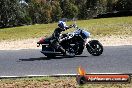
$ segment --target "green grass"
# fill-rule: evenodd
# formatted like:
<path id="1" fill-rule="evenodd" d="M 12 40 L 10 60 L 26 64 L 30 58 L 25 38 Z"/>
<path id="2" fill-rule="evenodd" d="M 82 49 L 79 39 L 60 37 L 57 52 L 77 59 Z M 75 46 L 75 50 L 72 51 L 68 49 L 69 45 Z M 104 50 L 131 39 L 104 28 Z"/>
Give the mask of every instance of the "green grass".
<path id="1" fill-rule="evenodd" d="M 132 35 L 132 16 L 128 17 L 123 17 L 107 18 L 95 19 L 87 20 L 83 20 L 77 21 L 78 26 L 82 28 L 84 28 L 90 32 L 91 32 L 92 35 L 96 37 L 100 36 L 104 36 L 119 35 Z M 42 36 L 50 36 L 54 30 L 57 26 L 57 23 L 54 23 L 50 24 L 41 24 L 26 26 L 10 28 L 0 29 L 0 41 L 5 40 L 16 40 L 21 39 L 34 38 L 38 38 Z M 72 24 L 72 22 L 68 22 L 67 25 Z M 66 32 L 73 31 L 73 29 L 72 29 L 70 30 L 69 30 Z"/>
<path id="2" fill-rule="evenodd" d="M 83 85 L 78 85 L 76 81 L 76 78 L 74 77 L 34 77 L 32 78 L 20 78 L 4 79 L 0 79 L 0 88 L 132 88 L 132 81 L 129 83 L 107 83 L 103 84 L 105 83 L 100 83 L 90 84 L 90 83 Z"/>

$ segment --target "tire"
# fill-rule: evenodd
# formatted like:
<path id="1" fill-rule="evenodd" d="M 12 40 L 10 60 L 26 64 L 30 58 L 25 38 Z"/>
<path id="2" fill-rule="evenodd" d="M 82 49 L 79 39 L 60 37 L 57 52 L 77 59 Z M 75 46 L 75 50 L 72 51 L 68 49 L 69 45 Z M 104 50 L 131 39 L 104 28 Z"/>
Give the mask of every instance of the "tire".
<path id="1" fill-rule="evenodd" d="M 49 54 L 50 55 L 44 55 L 48 57 L 46 58 L 55 58 L 57 56 L 53 55 Z"/>
<path id="2" fill-rule="evenodd" d="M 93 55 L 94 56 L 98 56 L 102 54 L 103 52 L 103 47 L 101 43 L 97 40 L 93 40 L 89 42 L 90 43 L 86 45 L 88 46 L 86 46 L 89 53 Z"/>
<path id="3" fill-rule="evenodd" d="M 49 53 L 45 53 L 44 55 L 48 58 L 55 58 L 56 57 L 55 54 Z M 52 51 L 54 50 L 50 47 L 48 47 L 42 46 L 42 51 Z"/>

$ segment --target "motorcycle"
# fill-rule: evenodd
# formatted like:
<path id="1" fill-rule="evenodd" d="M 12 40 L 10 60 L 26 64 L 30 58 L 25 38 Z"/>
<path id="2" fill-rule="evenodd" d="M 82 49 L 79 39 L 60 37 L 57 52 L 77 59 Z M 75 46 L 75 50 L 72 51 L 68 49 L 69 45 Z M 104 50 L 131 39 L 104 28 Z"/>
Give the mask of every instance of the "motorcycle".
<path id="1" fill-rule="evenodd" d="M 89 40 L 90 36 L 90 33 L 89 32 L 84 30 L 84 29 L 79 28 L 75 23 L 73 26 L 73 27 L 75 30 L 75 31 L 71 33 L 61 34 L 59 40 L 60 38 L 60 42 L 59 44 L 68 52 L 70 57 L 74 57 L 76 55 L 81 55 L 83 52 L 84 48 L 87 48 L 87 50 L 90 54 L 94 56 L 98 56 L 102 54 L 103 52 L 103 47 L 101 43 L 97 40 Z M 40 45 L 42 45 L 42 51 L 39 51 L 43 54 L 49 58 L 53 58 L 57 56 L 63 56 L 65 55 L 61 53 L 60 50 L 57 50 L 53 48 L 50 44 L 51 44 L 52 38 L 51 40 L 49 36 L 48 38 L 43 38 L 37 42 L 39 48 Z"/>

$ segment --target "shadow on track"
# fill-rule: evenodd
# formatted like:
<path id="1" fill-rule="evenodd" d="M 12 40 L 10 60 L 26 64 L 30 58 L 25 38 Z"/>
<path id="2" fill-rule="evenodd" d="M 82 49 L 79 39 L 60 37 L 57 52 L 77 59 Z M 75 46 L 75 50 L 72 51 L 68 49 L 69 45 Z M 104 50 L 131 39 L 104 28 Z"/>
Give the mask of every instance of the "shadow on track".
<path id="1" fill-rule="evenodd" d="M 64 56 L 61 56 L 52 58 L 43 57 L 35 58 L 23 59 L 19 59 L 19 61 L 17 62 L 24 61 L 36 61 L 45 60 L 58 59 L 62 59 L 69 58 L 82 57 L 89 57 L 87 56 L 81 56 L 69 57 Z"/>
<path id="2" fill-rule="evenodd" d="M 58 57 L 52 58 L 42 57 L 38 57 L 40 58 L 35 58 L 23 59 L 19 59 L 19 61 L 32 61 L 41 60 L 45 60 L 58 59 L 63 59 L 63 57 Z"/>

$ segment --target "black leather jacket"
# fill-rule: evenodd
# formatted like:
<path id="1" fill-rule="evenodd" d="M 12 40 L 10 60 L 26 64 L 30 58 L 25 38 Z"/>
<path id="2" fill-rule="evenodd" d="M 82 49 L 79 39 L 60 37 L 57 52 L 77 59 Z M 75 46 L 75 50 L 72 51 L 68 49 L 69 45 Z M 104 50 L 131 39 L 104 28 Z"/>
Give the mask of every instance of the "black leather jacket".
<path id="1" fill-rule="evenodd" d="M 70 28 L 71 27 L 67 27 L 64 29 L 62 29 L 58 27 L 58 28 L 55 29 L 53 34 L 52 35 L 52 39 L 54 39 L 58 41 L 59 41 L 59 39 L 61 32 L 66 30 Z"/>

